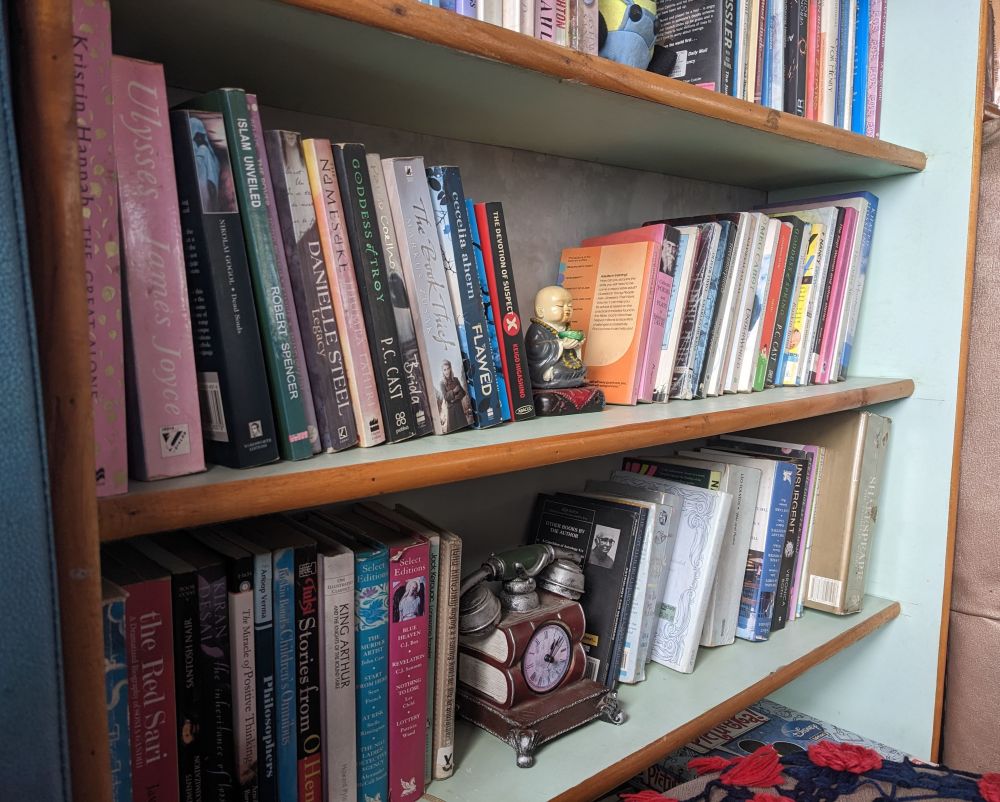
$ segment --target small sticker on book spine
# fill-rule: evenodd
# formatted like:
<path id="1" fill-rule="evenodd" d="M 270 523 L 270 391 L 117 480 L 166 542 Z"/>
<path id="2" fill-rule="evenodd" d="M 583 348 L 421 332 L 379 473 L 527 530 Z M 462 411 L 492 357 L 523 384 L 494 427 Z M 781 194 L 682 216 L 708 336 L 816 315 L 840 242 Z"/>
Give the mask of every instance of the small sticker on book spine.
<path id="1" fill-rule="evenodd" d="M 161 457 L 166 458 L 190 454 L 190 438 L 187 424 L 176 424 L 160 428 L 160 441 Z"/>
<path id="2" fill-rule="evenodd" d="M 810 602 L 825 604 L 835 607 L 839 606 L 842 586 L 842 581 L 813 575 L 809 577 L 808 598 Z"/>

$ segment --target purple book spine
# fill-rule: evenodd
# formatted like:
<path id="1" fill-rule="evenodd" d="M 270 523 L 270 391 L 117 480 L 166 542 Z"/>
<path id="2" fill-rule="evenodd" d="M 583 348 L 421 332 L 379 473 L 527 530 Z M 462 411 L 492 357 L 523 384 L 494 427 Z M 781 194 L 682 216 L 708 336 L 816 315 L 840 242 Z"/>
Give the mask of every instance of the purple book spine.
<path id="1" fill-rule="evenodd" d="M 279 279 L 284 297 L 287 317 L 290 322 L 289 331 L 299 383 L 301 387 L 308 432 L 313 454 L 317 454 L 322 450 L 313 397 L 304 355 L 299 327 L 295 323 L 298 319 L 274 197 L 274 190 L 263 135 L 263 131 L 256 94 L 247 94 L 247 102 L 250 113 L 252 133 L 261 164 L 260 178 L 268 214 L 269 228 L 274 245 Z"/>
<path id="2" fill-rule="evenodd" d="M 462 15 L 477 19 L 477 7 L 479 0 L 457 0 L 455 8 L 456 12 Z"/>
<path id="3" fill-rule="evenodd" d="M 116 56 L 112 60 L 112 88 L 114 115 L 114 143 L 118 183 L 125 277 L 128 375 L 127 388 L 131 472 L 139 479 L 149 480 L 200 472 L 205 466 L 183 250 L 165 84 L 162 65 Z"/>
<path id="4" fill-rule="evenodd" d="M 122 291 L 118 220 L 118 203 L 112 131 L 110 10 L 107 0 L 73 0 L 73 50 L 76 74 L 75 94 L 80 192 L 83 209 L 83 226 L 90 340 L 91 388 L 94 414 L 97 496 L 107 496 L 127 491 L 127 450 L 122 319 Z"/>
<path id="5" fill-rule="evenodd" d="M 872 0 L 870 6 L 868 75 L 867 77 L 868 85 L 866 97 L 865 135 L 878 138 L 880 131 L 880 123 L 882 99 L 883 66 L 886 26 L 886 0 Z"/>

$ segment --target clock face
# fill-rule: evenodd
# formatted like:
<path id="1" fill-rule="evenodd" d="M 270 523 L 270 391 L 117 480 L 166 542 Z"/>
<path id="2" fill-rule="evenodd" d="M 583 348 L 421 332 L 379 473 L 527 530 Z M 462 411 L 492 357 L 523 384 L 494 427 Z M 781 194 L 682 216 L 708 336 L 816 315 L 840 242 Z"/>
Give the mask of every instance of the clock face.
<path id="1" fill-rule="evenodd" d="M 566 630 L 558 624 L 550 623 L 540 627 L 534 632 L 523 657 L 522 666 L 524 676 L 529 688 L 536 693 L 544 693 L 552 690 L 558 686 L 569 670 L 572 653 L 570 638 Z"/>

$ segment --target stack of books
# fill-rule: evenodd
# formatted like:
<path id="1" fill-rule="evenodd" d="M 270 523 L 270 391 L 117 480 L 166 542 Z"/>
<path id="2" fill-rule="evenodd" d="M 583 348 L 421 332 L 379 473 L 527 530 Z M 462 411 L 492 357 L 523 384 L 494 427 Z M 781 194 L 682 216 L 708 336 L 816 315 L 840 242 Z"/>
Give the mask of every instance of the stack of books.
<path id="1" fill-rule="evenodd" d="M 419 800 L 428 781 L 448 777 L 453 772 L 454 712 L 461 540 L 407 510 L 366 503 L 334 512 L 312 511 L 187 532 L 171 532 L 102 548 L 106 677 L 115 802 L 154 798 L 165 801 L 242 800 L 355 802 L 359 799 Z"/>
<path id="2" fill-rule="evenodd" d="M 658 42 L 678 53 L 672 77 L 745 100 L 872 137 L 879 137 L 880 127 L 887 0 L 657 0 Z"/>
<path id="3" fill-rule="evenodd" d="M 808 421 L 715 438 L 702 447 L 663 456 L 628 456 L 607 481 L 589 481 L 582 492 L 540 495 L 528 538 L 576 551 L 584 565 L 587 660 L 591 678 L 605 683 L 643 681 L 648 661 L 685 673 L 694 672 L 699 648 L 726 646 L 739 639 L 761 643 L 802 615 L 805 607 L 842 615 L 860 610 L 865 590 L 865 573 L 890 427 L 889 419 L 867 412 L 847 412 Z"/>
<path id="4" fill-rule="evenodd" d="M 834 383 L 847 375 L 872 245 L 878 198 L 862 191 L 784 203 L 753 211 L 650 222 L 636 229 L 584 240 L 581 247 L 563 250 L 557 281 L 574 295 L 572 327 L 588 333 L 583 352 L 589 382 L 603 389 L 608 402 L 619 404 L 699 398 L 785 386 Z"/>
<path id="5" fill-rule="evenodd" d="M 99 496 L 125 492 L 128 478 L 152 480 L 204 471 L 207 462 L 239 468 L 451 432 L 469 427 L 480 429 L 535 417 L 514 285 L 515 268 L 502 205 L 466 199 L 458 166 L 425 166 L 422 157 L 382 158 L 360 144 L 305 138 L 292 131 L 263 129 L 256 97 L 238 89 L 220 89 L 170 109 L 161 65 L 111 55 L 108 7 L 80 3 L 79 14 L 90 13 L 95 58 L 82 66 L 89 79 L 106 81 L 110 107 L 99 106 L 80 134 L 81 178 L 87 185 L 88 274 L 94 306 L 91 320 Z M 85 132 L 99 126 L 115 134 L 102 140 Z"/>

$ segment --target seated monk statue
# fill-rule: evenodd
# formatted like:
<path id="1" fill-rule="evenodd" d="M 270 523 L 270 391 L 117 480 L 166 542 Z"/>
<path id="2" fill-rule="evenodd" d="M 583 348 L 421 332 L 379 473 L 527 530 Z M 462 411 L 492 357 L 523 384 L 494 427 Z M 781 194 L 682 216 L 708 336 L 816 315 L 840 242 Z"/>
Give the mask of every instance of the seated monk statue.
<path id="1" fill-rule="evenodd" d="M 538 291 L 535 298 L 535 313 L 525 339 L 526 352 L 532 386 L 538 390 L 581 387 L 586 381 L 586 368 L 580 356 L 584 338 L 581 332 L 568 330 L 567 325 L 572 317 L 572 297 L 569 291 L 559 286 L 547 286 Z"/>

